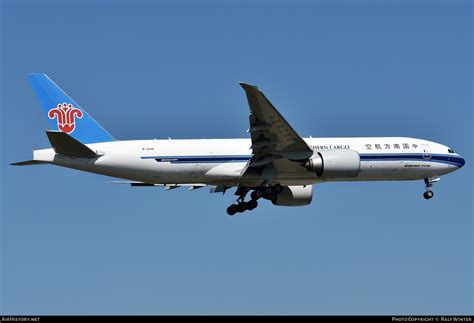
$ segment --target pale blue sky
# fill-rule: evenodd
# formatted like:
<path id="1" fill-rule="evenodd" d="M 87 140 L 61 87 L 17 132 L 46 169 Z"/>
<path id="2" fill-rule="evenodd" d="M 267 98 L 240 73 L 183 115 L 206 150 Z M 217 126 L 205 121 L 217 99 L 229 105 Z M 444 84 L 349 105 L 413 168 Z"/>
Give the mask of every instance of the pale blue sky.
<path id="1" fill-rule="evenodd" d="M 336 2 L 184 2 L 85 2 L 1 1 L 2 54 L 1 75 L 1 275 L 0 312 L 7 314 L 165 314 L 213 313 L 228 314 L 437 314 L 473 313 L 472 214 L 472 112 L 473 102 L 472 1 Z M 46 72 L 114 136 L 120 139 L 245 137 L 248 126 L 248 106 L 238 80 L 257 84 L 303 136 L 410 136 L 436 141 L 450 146 L 466 158 L 466 166 L 436 183 L 434 200 L 423 200 L 423 182 L 333 183 L 316 186 L 312 205 L 304 208 L 278 208 L 264 202 L 255 211 L 229 218 L 224 210 L 234 199 L 233 195 L 209 194 L 207 188 L 193 192 L 107 185 L 109 178 L 51 166 L 15 168 L 8 163 L 30 159 L 32 149 L 50 147 L 44 132 L 49 127 L 25 75 L 29 72 Z"/>

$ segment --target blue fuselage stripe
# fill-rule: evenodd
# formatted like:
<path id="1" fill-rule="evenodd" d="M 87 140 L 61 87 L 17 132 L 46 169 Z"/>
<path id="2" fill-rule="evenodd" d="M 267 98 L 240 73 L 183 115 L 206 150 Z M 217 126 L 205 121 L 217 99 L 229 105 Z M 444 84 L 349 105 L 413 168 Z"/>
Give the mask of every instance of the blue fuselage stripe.
<path id="1" fill-rule="evenodd" d="M 433 154 L 429 155 L 419 154 L 414 154 L 387 153 L 383 154 L 360 154 L 361 161 L 415 161 L 434 162 L 453 165 L 461 168 L 465 162 L 463 158 L 458 156 L 452 155 Z M 247 162 L 251 157 L 251 155 L 207 155 L 203 156 L 145 156 L 140 158 L 145 159 L 154 159 L 158 162 L 183 163 L 214 163 L 237 162 Z"/>
<path id="2" fill-rule="evenodd" d="M 362 161 L 415 161 L 434 162 L 453 165 L 459 167 L 463 166 L 465 162 L 463 158 L 457 156 L 449 155 L 434 154 L 430 155 L 418 154 L 361 154 L 360 157 Z"/>
<path id="3" fill-rule="evenodd" d="M 207 156 L 163 156 L 143 157 L 141 158 L 148 159 L 154 159 L 159 162 L 184 163 L 212 163 L 231 162 L 248 161 L 251 156 L 249 155 L 234 156 L 230 155 L 209 155 Z"/>

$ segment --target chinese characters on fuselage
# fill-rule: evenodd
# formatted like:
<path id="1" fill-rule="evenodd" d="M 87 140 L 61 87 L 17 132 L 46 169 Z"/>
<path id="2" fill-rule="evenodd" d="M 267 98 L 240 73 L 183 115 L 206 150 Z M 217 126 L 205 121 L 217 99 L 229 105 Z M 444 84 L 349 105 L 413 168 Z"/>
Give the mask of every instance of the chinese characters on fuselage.
<path id="1" fill-rule="evenodd" d="M 365 149 L 368 150 L 388 150 L 413 149 L 417 149 L 419 146 L 415 143 L 411 144 L 407 143 L 396 143 L 392 144 L 388 143 L 366 143 L 365 145 Z M 321 150 L 342 149 L 351 149 L 350 145 L 315 145 L 309 147 L 313 149 L 314 150 Z"/>
<path id="2" fill-rule="evenodd" d="M 366 150 L 380 150 L 397 149 L 414 149 L 418 148 L 418 145 L 414 143 L 415 144 L 404 143 L 398 144 L 400 143 L 390 144 L 386 143 L 382 144 L 377 144 L 379 143 L 374 144 L 367 143 L 365 146 Z"/>

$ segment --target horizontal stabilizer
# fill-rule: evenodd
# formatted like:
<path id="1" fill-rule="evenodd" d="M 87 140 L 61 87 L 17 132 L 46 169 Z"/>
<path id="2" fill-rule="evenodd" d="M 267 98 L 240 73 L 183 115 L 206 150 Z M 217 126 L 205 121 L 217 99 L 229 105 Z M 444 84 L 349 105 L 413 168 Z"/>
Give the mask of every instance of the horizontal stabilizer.
<path id="1" fill-rule="evenodd" d="M 64 132 L 60 131 L 46 131 L 49 140 L 55 152 L 66 156 L 84 158 L 94 158 L 99 156 L 88 147 Z"/>
<path id="2" fill-rule="evenodd" d="M 42 164 L 48 164 L 47 162 L 34 160 L 28 160 L 30 161 L 26 161 L 20 162 L 12 163 L 9 165 L 20 166 L 39 165 Z"/>

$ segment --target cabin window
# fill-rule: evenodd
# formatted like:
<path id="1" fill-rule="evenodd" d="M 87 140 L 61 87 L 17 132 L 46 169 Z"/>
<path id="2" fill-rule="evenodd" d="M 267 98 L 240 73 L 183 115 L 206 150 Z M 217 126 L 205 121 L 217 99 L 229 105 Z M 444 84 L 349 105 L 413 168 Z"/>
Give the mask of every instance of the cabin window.
<path id="1" fill-rule="evenodd" d="M 452 149 L 448 148 L 448 152 L 450 153 L 454 153 L 454 151 Z"/>

